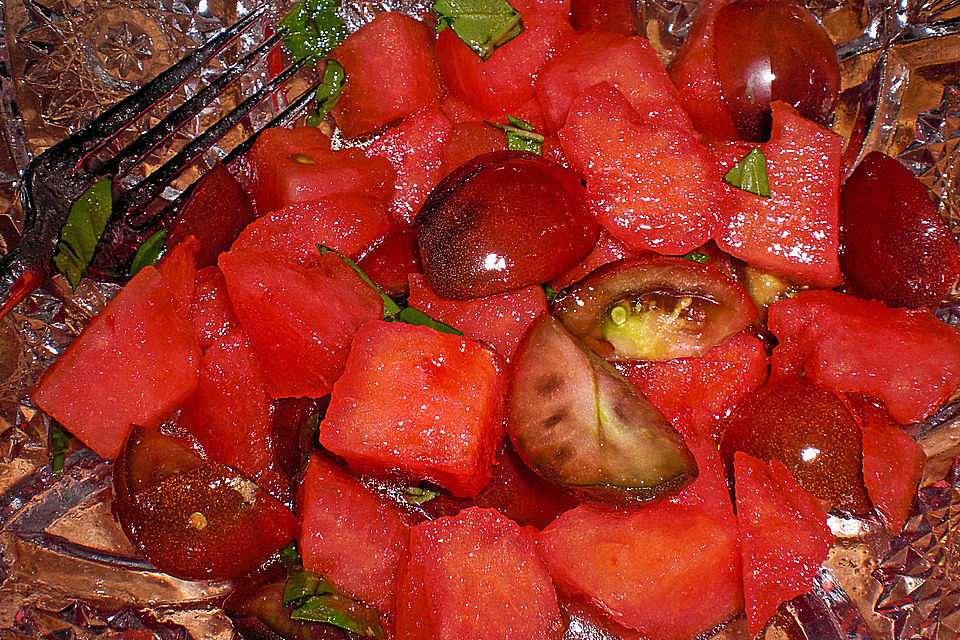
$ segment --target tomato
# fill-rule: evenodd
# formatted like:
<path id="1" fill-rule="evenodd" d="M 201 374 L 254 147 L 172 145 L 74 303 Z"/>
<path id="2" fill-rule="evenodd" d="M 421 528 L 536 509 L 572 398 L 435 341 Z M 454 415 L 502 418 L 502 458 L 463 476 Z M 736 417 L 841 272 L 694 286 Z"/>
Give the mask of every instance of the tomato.
<path id="1" fill-rule="evenodd" d="M 358 265 L 371 280 L 383 291 L 392 296 L 403 296 L 409 294 L 408 275 L 422 273 L 422 267 L 417 244 L 417 233 L 410 229 L 403 229 L 384 239 L 361 258 Z"/>
<path id="2" fill-rule="evenodd" d="M 570 17 L 572 26 L 578 31 L 590 30 L 605 31 L 625 35 L 636 35 L 638 28 L 638 9 L 635 0 L 574 0 L 571 2 Z"/>
<path id="3" fill-rule="evenodd" d="M 614 361 L 659 360 L 700 356 L 749 325 L 757 316 L 757 310 L 743 288 L 710 266 L 678 258 L 657 257 L 645 259 L 622 260 L 603 266 L 572 287 L 556 304 L 556 316 L 572 333 L 605 359 Z"/>

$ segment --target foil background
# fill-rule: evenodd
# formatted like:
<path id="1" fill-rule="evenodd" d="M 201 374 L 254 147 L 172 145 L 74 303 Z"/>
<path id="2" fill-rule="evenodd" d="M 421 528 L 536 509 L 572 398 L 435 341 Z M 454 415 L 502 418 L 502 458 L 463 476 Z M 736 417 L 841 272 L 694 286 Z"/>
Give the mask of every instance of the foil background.
<path id="1" fill-rule="evenodd" d="M 234 638 L 236 633 L 218 605 L 233 586 L 225 582 L 185 582 L 160 573 L 136 557 L 110 511 L 109 464 L 80 448 L 69 456 L 62 475 L 49 473 L 46 444 L 49 426 L 24 396 L 38 376 L 117 289 L 114 285 L 84 282 L 76 293 L 54 278 L 0 324 L 0 638 Z M 4 36 L 0 51 L 0 253 L 17 242 L 23 218 L 15 200 L 19 176 L 32 157 L 82 125 L 254 6 L 254 0 L 0 0 Z M 855 639 L 960 638 L 960 473 L 953 459 L 960 454 L 960 403 L 911 428 L 932 460 L 905 533 L 891 541 L 877 521 L 831 514 L 830 523 L 839 540 L 808 593 L 781 607 L 776 621 L 763 634 L 766 638 Z M 871 149 L 898 155 L 940 198 L 940 210 L 956 235 L 960 230 L 960 0 L 808 0 L 838 46 L 844 83 L 833 128 L 847 140 L 846 166 Z M 698 1 L 648 0 L 639 6 L 650 38 L 665 62 L 672 56 L 696 12 Z M 376 2 L 348 1 L 342 11 L 352 31 L 383 10 L 400 10 L 416 15 L 431 3 L 424 0 L 383 0 Z M 213 61 L 143 125 L 154 123 L 253 43 L 246 38 Z M 218 109 L 210 109 L 158 152 L 145 169 L 157 166 L 188 139 L 217 119 Z M 266 105 L 209 156 L 222 155 L 278 105 Z M 222 106 L 234 103 L 256 86 L 266 70 L 258 69 L 221 97 Z M 603 638 L 602 632 L 575 618 L 567 634 L 569 638 Z M 714 636 L 727 639 L 746 637 L 745 622 L 738 618 Z M 960 303 L 939 309 L 941 319 L 960 327 Z M 200 173 L 192 169 L 174 186 L 183 188 Z M 278 12 L 292 3 L 273 0 Z"/>

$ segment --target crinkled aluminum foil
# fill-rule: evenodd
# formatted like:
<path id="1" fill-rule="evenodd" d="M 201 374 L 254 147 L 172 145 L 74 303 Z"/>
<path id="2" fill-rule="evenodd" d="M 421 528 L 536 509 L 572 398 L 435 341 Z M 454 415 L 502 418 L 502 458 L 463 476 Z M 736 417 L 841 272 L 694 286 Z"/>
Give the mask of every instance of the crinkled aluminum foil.
<path id="1" fill-rule="evenodd" d="M 37 377 L 117 289 L 85 282 L 76 293 L 54 278 L 0 324 L 0 456 L 0 638 L 232 638 L 236 633 L 218 605 L 233 586 L 226 582 L 183 582 L 154 570 L 135 555 L 110 511 L 109 464 L 83 449 L 69 455 L 63 474 L 52 475 L 46 465 L 47 424 L 25 397 Z M 0 252 L 16 242 L 23 221 L 15 199 L 18 176 L 32 157 L 141 84 L 221 28 L 252 9 L 254 0 L 0 0 L 5 37 L 0 49 Z M 932 461 L 904 534 L 891 541 L 877 521 L 832 514 L 829 522 L 839 539 L 809 593 L 781 607 L 776 623 L 763 632 L 766 638 L 855 639 L 960 638 L 960 471 L 953 460 L 960 452 L 960 406 L 948 406 L 913 431 Z M 960 234 L 960 8 L 959 0 L 810 0 L 809 4 L 838 44 L 843 77 L 842 95 L 833 127 L 858 151 L 881 150 L 898 156 L 940 197 L 941 211 L 955 233 Z M 647 34 L 665 61 L 675 52 L 697 10 L 697 0 L 649 0 L 641 7 L 647 22 Z M 383 0 L 376 2 L 347 2 L 342 12 L 352 31 L 383 10 L 401 10 L 416 16 L 431 3 L 427 0 Z M 170 110 L 237 56 L 235 48 L 212 62 L 165 107 Z M 216 110 L 200 115 L 181 137 L 159 150 L 154 166 L 181 143 L 216 119 Z M 567 638 L 605 638 L 586 623 L 574 619 Z M 719 640 L 746 637 L 742 616 L 714 635 Z M 221 100 L 234 103 L 260 80 L 252 75 Z M 943 320 L 960 327 L 960 306 L 947 306 L 938 312 Z M 273 104 L 254 114 L 248 126 L 265 121 Z M 222 145 L 229 149 L 245 134 L 242 130 Z M 193 170 L 178 187 L 189 183 L 198 173 Z M 239 50 L 254 43 L 243 38 Z"/>

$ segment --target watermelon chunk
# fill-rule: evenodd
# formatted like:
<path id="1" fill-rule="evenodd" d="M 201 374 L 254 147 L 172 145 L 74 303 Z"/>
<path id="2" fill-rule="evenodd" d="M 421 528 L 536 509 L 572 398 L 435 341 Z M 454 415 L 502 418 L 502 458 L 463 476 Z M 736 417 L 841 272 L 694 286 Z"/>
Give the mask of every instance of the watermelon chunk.
<path id="1" fill-rule="evenodd" d="M 487 297 L 469 300 L 453 300 L 440 297 L 432 291 L 423 276 L 415 274 L 409 277 L 410 296 L 408 304 L 439 320 L 460 330 L 470 339 L 490 342 L 504 358 L 509 361 L 521 338 L 537 316 L 548 311 L 545 295 L 540 286 L 530 286 Z"/>
<path id="2" fill-rule="evenodd" d="M 334 119 L 345 137 L 354 138 L 371 134 L 386 126 L 429 106 L 438 104 L 442 97 L 442 89 L 437 68 L 434 49 L 435 38 L 429 26 L 402 13 L 384 12 L 352 34 L 330 54 L 343 66 L 347 75 L 343 91 L 333 110 Z"/>
<path id="3" fill-rule="evenodd" d="M 561 594 L 584 599 L 597 606 L 623 626 L 640 631 L 651 640 L 688 640 L 712 629 L 735 614 L 743 605 L 736 525 L 732 518 L 720 515 L 711 507 L 663 502 L 629 511 L 614 511 L 595 506 L 582 505 L 567 512 L 545 528 L 539 538 L 540 552 Z"/>
<path id="4" fill-rule="evenodd" d="M 804 374 L 821 386 L 838 393 L 853 392 L 876 397 L 883 402 L 897 422 L 904 424 L 921 420 L 934 412 L 960 387 L 960 336 L 955 329 L 941 322 L 926 310 L 891 309 L 879 301 L 868 301 L 830 291 L 803 291 L 796 298 L 781 300 L 770 307 L 768 325 L 781 342 L 772 355 L 772 379 Z"/>
<path id="5" fill-rule="evenodd" d="M 703 436 L 694 435 L 685 437 L 685 442 L 695 458 L 699 472 L 697 478 L 689 485 L 676 494 L 665 498 L 669 502 L 713 511 L 719 518 L 727 518 L 731 520 L 731 527 L 735 526 L 732 522 L 734 515 L 730 492 L 727 483 L 725 470 L 717 443 Z M 678 421 L 673 424 L 679 429 L 684 428 Z"/>
<path id="6" fill-rule="evenodd" d="M 483 122 L 464 122 L 453 125 L 443 151 L 443 174 L 446 175 L 467 162 L 480 155 L 497 151 L 503 151 L 507 149 L 506 137 L 503 132 Z"/>
<path id="7" fill-rule="evenodd" d="M 32 402 L 60 423 L 101 457 L 112 460 L 118 456 L 134 425 L 156 428 L 191 394 L 197 385 L 200 350 L 192 328 L 174 305 L 170 291 L 159 272 L 154 267 L 145 267 L 132 278 L 69 346 L 56 362 L 44 373 L 30 394 Z"/>
<path id="8" fill-rule="evenodd" d="M 222 338 L 239 329 L 239 322 L 234 311 L 227 292 L 223 275 L 216 266 L 207 266 L 196 272 L 194 294 L 190 309 L 189 316 L 201 348 L 206 349 Z"/>
<path id="9" fill-rule="evenodd" d="M 656 362 L 622 363 L 617 369 L 658 407 L 676 428 L 685 436 L 695 433 L 715 441 L 718 436 L 718 420 L 722 417 L 746 395 L 760 388 L 766 382 L 769 366 L 769 359 L 761 342 L 751 334 L 742 332 L 698 358 L 687 358 Z"/>
<path id="10" fill-rule="evenodd" d="M 302 525 L 298 541 L 304 568 L 330 579 L 339 590 L 374 607 L 380 612 L 390 613 L 393 607 L 399 563 L 407 547 L 409 528 L 397 506 L 385 501 L 363 486 L 349 473 L 324 456 L 314 453 L 310 458 L 302 484 L 297 496 L 297 513 Z"/>
<path id="11" fill-rule="evenodd" d="M 826 558 L 834 540 L 826 521 L 825 515 L 816 501 L 796 483 L 781 461 L 765 462 L 738 451 L 734 458 L 738 531 L 743 561 L 743 582 L 750 633 L 757 634 L 782 603 L 808 591 L 813 585 L 813 577 Z"/>
<path id="12" fill-rule="evenodd" d="M 409 559 L 401 573 L 396 621 L 396 640 L 559 640 L 563 630 L 555 592 L 548 573 L 537 554 L 534 534 L 492 510 L 470 507 L 455 517 L 447 517 L 417 525 L 411 529 Z"/>
<path id="13" fill-rule="evenodd" d="M 394 194 L 389 209 L 394 219 L 403 226 L 411 226 L 424 200 L 443 175 L 442 153 L 451 128 L 451 122 L 437 108 L 428 108 L 403 120 L 400 125 L 388 131 L 366 148 L 366 157 L 382 157 L 389 161 L 396 173 Z"/>
<path id="14" fill-rule="evenodd" d="M 294 269 L 264 255 L 248 251 L 231 251 L 221 255 L 219 262 L 233 306 L 265 377 L 266 388 L 271 397 L 319 397 L 328 393 L 342 372 L 354 333 L 365 322 L 382 316 L 383 304 L 380 296 L 333 252 L 329 252 L 318 259 L 316 266 Z"/>
<path id="15" fill-rule="evenodd" d="M 460 498 L 474 496 L 489 482 L 496 449 L 503 439 L 502 415 L 505 385 L 500 358 L 493 350 L 461 337 L 420 326 L 376 321 L 366 324 L 356 333 L 343 374 L 333 387 L 330 405 L 320 427 L 321 445 L 345 459 L 356 472 L 388 473 L 394 470 L 406 478 L 431 480 Z"/>
<path id="16" fill-rule="evenodd" d="M 383 291 L 392 296 L 406 296 L 409 292 L 408 275 L 422 273 L 422 266 L 420 258 L 416 231 L 409 229 L 402 229 L 384 240 L 363 256 L 358 265 L 371 280 Z"/>
<path id="17" fill-rule="evenodd" d="M 644 123 L 693 131 L 692 123 L 680 104 L 677 91 L 659 60 L 653 47 L 645 38 L 627 37 L 605 32 L 587 32 L 574 38 L 568 49 L 545 64 L 539 73 L 535 84 L 537 98 L 542 108 L 548 131 L 555 132 L 562 127 L 572 104 L 583 91 L 600 82 L 608 82 L 623 94 Z"/>
<path id="18" fill-rule="evenodd" d="M 842 138 L 824 127 L 802 117 L 789 105 L 775 101 L 773 105 L 773 128 L 770 141 L 759 145 L 765 156 L 771 198 L 763 198 L 725 184 L 725 206 L 729 208 L 729 225 L 715 237 L 721 249 L 753 265 L 795 281 L 821 287 L 832 287 L 839 283 L 841 278 L 837 253 L 838 235 L 839 170 Z M 745 143 L 732 143 L 714 147 L 721 172 L 726 172 L 756 146 Z"/>
<path id="19" fill-rule="evenodd" d="M 623 95 L 608 83 L 600 83 L 584 92 L 573 104 L 559 135 L 564 150 L 573 163 L 581 168 L 587 180 L 587 199 L 593 213 L 607 230 L 633 250 L 650 250 L 666 254 L 682 254 L 703 244 L 727 223 L 720 215 L 721 182 L 713 160 L 694 135 L 684 130 L 650 125 L 634 111 Z"/>
<path id="20" fill-rule="evenodd" d="M 189 432 L 201 446 L 207 458 L 230 466 L 242 472 L 279 500 L 288 501 L 292 496 L 290 481 L 280 470 L 278 461 L 273 451 L 272 436 L 271 402 L 264 388 L 263 376 L 256 363 L 243 334 L 236 330 L 206 350 L 201 361 L 199 386 L 182 408 L 178 424 Z"/>
<path id="21" fill-rule="evenodd" d="M 572 26 L 578 31 L 596 30 L 610 32 L 626 36 L 636 35 L 638 30 L 638 17 L 633 0 L 574 0 L 571 2 L 570 17 Z"/>
<path id="22" fill-rule="evenodd" d="M 921 446 L 894 421 L 885 407 L 862 396 L 856 396 L 851 399 L 851 403 L 860 419 L 862 432 L 863 472 L 866 489 L 890 536 L 897 536 L 905 525 L 928 459 Z"/>

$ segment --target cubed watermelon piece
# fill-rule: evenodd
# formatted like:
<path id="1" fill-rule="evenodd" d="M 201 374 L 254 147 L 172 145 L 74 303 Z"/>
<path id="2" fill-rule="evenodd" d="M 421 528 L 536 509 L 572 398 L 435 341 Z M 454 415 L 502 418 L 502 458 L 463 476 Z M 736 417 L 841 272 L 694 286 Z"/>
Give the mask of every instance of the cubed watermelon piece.
<path id="1" fill-rule="evenodd" d="M 934 412 L 960 387 L 960 334 L 925 310 L 892 309 L 878 301 L 869 301 L 830 291 L 805 291 L 794 297 L 777 302 L 770 307 L 768 325 L 781 343 L 773 350 L 771 379 L 802 374 L 830 391 L 860 393 L 881 399 L 897 422 L 905 424 L 921 420 Z"/>
<path id="2" fill-rule="evenodd" d="M 365 322 L 382 317 L 384 303 L 374 289 L 370 287 L 334 252 L 328 252 L 319 259 L 316 266 L 296 269 L 278 262 L 268 256 L 248 251 L 230 251 L 221 255 L 219 262 L 233 306 L 264 374 L 267 391 L 271 397 L 319 397 L 328 393 L 342 372 L 354 333 Z"/>
<path id="3" fill-rule="evenodd" d="M 409 275 L 410 296 L 408 304 L 439 320 L 460 330 L 470 339 L 490 342 L 504 358 L 509 361 L 520 340 L 533 321 L 541 314 L 549 313 L 543 288 L 536 286 L 530 286 L 487 297 L 468 300 L 453 300 L 440 297 L 432 291 L 422 275 Z"/>
<path id="4" fill-rule="evenodd" d="M 918 489 L 928 459 L 921 446 L 896 423 L 882 404 L 861 396 L 853 396 L 850 401 L 860 420 L 862 432 L 863 476 L 868 493 L 890 536 L 898 535 L 905 524 Z"/>
<path id="5" fill-rule="evenodd" d="M 750 633 L 755 635 L 761 630 L 780 604 L 812 589 L 814 575 L 826 559 L 834 540 L 826 521 L 826 516 L 815 499 L 798 485 L 781 461 L 766 462 L 738 451 L 733 458 L 736 489 L 737 521 L 743 566 L 743 583 Z"/>
<path id="6" fill-rule="evenodd" d="M 639 15 L 638 17 L 635 2 L 631 0 L 571 0 L 570 18 L 572 26 L 578 31 L 604 31 L 626 36 L 637 35 Z"/>
<path id="7" fill-rule="evenodd" d="M 491 479 L 495 451 L 504 437 L 502 418 L 505 382 L 500 358 L 493 350 L 468 339 L 420 326 L 376 321 L 366 324 L 356 333 L 342 377 L 334 384 L 330 404 L 320 428 L 320 444 L 345 459 L 355 472 L 398 473 L 407 478 L 432 480 L 460 498 L 477 495 Z"/>
<path id="8" fill-rule="evenodd" d="M 665 254 L 683 254 L 703 244 L 727 224 L 720 212 L 721 187 L 720 176 L 711 155 L 700 145 L 696 136 L 686 130 L 650 125 L 634 111 L 624 96 L 611 85 L 604 82 L 588 89 L 574 102 L 559 135 L 565 153 L 583 172 L 586 178 L 588 203 L 600 223 L 614 236 L 633 250 L 651 250 Z"/>
<path id="9" fill-rule="evenodd" d="M 335 121 L 345 137 L 352 138 L 373 134 L 384 127 L 429 106 L 438 104 L 442 98 L 442 88 L 437 67 L 434 48 L 435 38 L 429 26 L 402 13 L 389 11 L 384 12 L 352 34 L 330 54 L 345 68 L 346 79 L 340 99 L 332 109 Z"/>
<path id="10" fill-rule="evenodd" d="M 622 363 L 617 369 L 652 401 L 684 436 L 696 433 L 713 441 L 720 435 L 718 420 L 722 417 L 746 395 L 762 387 L 768 377 L 769 359 L 762 343 L 753 335 L 742 332 L 697 358 L 687 358 L 656 362 Z"/>
<path id="11" fill-rule="evenodd" d="M 773 105 L 773 128 L 770 141 L 759 145 L 732 143 L 715 146 L 715 153 L 722 172 L 727 171 L 757 145 L 764 152 L 771 198 L 764 198 L 725 184 L 726 197 L 723 205 L 728 208 L 729 225 L 715 237 L 721 249 L 751 264 L 794 281 L 820 287 L 832 287 L 839 283 L 841 278 L 837 254 L 839 228 L 838 217 L 840 156 L 842 148 L 842 138 L 822 126 L 801 116 L 789 105 L 775 101 Z"/>
<path id="12" fill-rule="evenodd" d="M 227 250 L 239 234 L 255 217 L 255 211 L 250 197 L 235 177 L 218 161 L 199 181 L 182 209 L 170 225 L 165 240 L 165 245 L 168 251 L 191 235 L 199 240 L 197 267 L 214 265 L 220 253 Z"/>
<path id="13" fill-rule="evenodd" d="M 662 502 L 630 511 L 616 511 L 593 505 L 582 505 L 567 512 L 545 528 L 539 538 L 539 548 L 561 595 L 583 599 L 597 606 L 625 627 L 638 630 L 651 640 L 688 640 L 714 628 L 735 614 L 743 606 L 736 524 L 731 518 L 719 515 L 714 508 Z"/>
<path id="14" fill-rule="evenodd" d="M 132 278 L 46 371 L 31 392 L 31 399 L 34 404 L 60 423 L 101 457 L 112 460 L 118 456 L 134 425 L 156 429 L 197 387 L 200 350 L 195 335 L 187 319 L 180 314 L 173 303 L 171 294 L 159 272 L 154 267 L 145 267 Z"/>
<path id="15" fill-rule="evenodd" d="M 260 216 L 298 202 L 308 202 L 349 193 L 357 193 L 389 202 L 393 195 L 394 170 L 385 159 L 367 159 L 360 149 L 351 148 L 334 151 L 330 149 L 330 140 L 316 128 L 303 126 L 290 129 L 279 127 L 269 129 L 258 135 L 255 145 L 245 154 L 241 182 L 254 201 Z"/>
<path id="16" fill-rule="evenodd" d="M 451 128 L 451 123 L 438 108 L 428 108 L 403 120 L 400 125 L 386 132 L 365 149 L 366 157 L 382 157 L 390 162 L 396 173 L 394 196 L 388 208 L 394 219 L 403 226 L 412 226 L 414 219 L 424 200 L 443 175 L 443 150 Z"/>
<path id="17" fill-rule="evenodd" d="M 241 331 L 235 331 L 205 350 L 200 367 L 200 380 L 196 390 L 183 406 L 177 423 L 194 437 L 208 459 L 228 465 L 240 471 L 279 500 L 288 501 L 292 496 L 290 481 L 282 472 L 273 450 L 272 437 L 271 402 L 265 390 L 263 376 Z"/>
<path id="18" fill-rule="evenodd" d="M 189 317 L 197 337 L 201 349 L 206 349 L 232 332 L 239 330 L 240 325 L 229 298 L 223 275 L 216 266 L 207 266 L 196 272 L 194 295 L 190 309 Z"/>
<path id="19" fill-rule="evenodd" d="M 357 481 L 351 474 L 323 455 L 314 453 L 310 457 L 296 503 L 301 526 L 298 542 L 304 569 L 321 575 L 334 583 L 341 592 L 372 606 L 382 613 L 391 613 L 394 602 L 398 567 L 407 547 L 409 527 L 398 507 L 376 495 Z"/>
<path id="20" fill-rule="evenodd" d="M 190 236 L 162 256 L 156 265 L 165 286 L 170 293 L 175 309 L 184 317 L 188 316 L 190 308 L 194 295 L 195 282 L 197 270 L 197 256 L 200 246 L 199 242 L 194 236 Z"/>
<path id="21" fill-rule="evenodd" d="M 622 242 L 613 237 L 606 229 L 601 229 L 600 235 L 594 248 L 583 261 L 549 283 L 554 290 L 558 291 L 581 280 L 592 271 L 604 265 L 621 259 L 639 257 L 640 253 L 631 250 Z"/>
<path id="22" fill-rule="evenodd" d="M 309 265 L 319 260 L 317 245 L 330 247 L 353 259 L 370 247 L 387 236 L 393 229 L 392 219 L 383 201 L 357 194 L 343 194 L 335 197 L 292 204 L 258 218 L 241 233 L 231 249 L 267 254 L 286 265 Z"/>
<path id="23" fill-rule="evenodd" d="M 443 172 L 445 176 L 463 164 L 482 154 L 506 150 L 507 146 L 505 133 L 484 122 L 467 121 L 453 125 L 443 151 Z"/>
<path id="24" fill-rule="evenodd" d="M 512 0 L 511 4 L 521 13 L 525 21 L 535 20 L 536 16 L 550 14 L 561 16 L 566 19 L 571 10 L 571 0 Z"/>
<path id="25" fill-rule="evenodd" d="M 622 93 L 644 123 L 693 131 L 692 123 L 680 103 L 678 93 L 651 44 L 644 38 L 623 36 L 605 32 L 586 32 L 575 37 L 569 47 L 546 64 L 538 74 L 535 85 L 537 98 L 543 111 L 548 131 L 556 133 L 563 125 L 571 106 L 583 91 L 600 82 L 608 82 Z"/>
<path id="26" fill-rule="evenodd" d="M 574 32 L 564 16 L 553 12 L 534 12 L 524 15 L 524 32 L 498 48 L 485 62 L 449 29 L 440 32 L 437 42 L 437 57 L 443 79 L 451 92 L 489 119 L 509 114 L 520 116 L 516 110 L 535 98 L 533 83 L 537 73 L 544 63 L 563 49 Z"/>
<path id="27" fill-rule="evenodd" d="M 446 517 L 418 524 L 411 529 L 409 558 L 401 572 L 395 626 L 398 640 L 560 640 L 563 629 L 555 591 L 543 562 L 538 556 L 533 532 L 520 526 L 492 509 L 470 508 L 453 517 Z"/>
<path id="28" fill-rule="evenodd" d="M 467 104 L 460 98 L 454 94 L 448 94 L 438 107 L 453 125 L 469 122 L 479 122 L 483 120 L 483 115 L 475 109 Z"/>
<path id="29" fill-rule="evenodd" d="M 363 256 L 358 265 L 364 272 L 378 287 L 389 295 L 399 297 L 409 294 L 408 275 L 422 273 L 422 267 L 417 240 L 417 233 L 411 229 L 403 229 L 386 238 Z"/>
<path id="30" fill-rule="evenodd" d="M 683 106 L 697 129 L 706 139 L 721 140 L 736 140 L 740 138 L 725 102 L 715 64 L 714 26 L 717 12 L 732 0 L 704 0 L 699 6 L 695 20 L 681 46 L 668 68 L 669 74 L 679 93 Z"/>
<path id="31" fill-rule="evenodd" d="M 692 435 L 685 437 L 685 443 L 693 454 L 698 468 L 698 476 L 693 482 L 674 495 L 667 497 L 666 500 L 673 503 L 710 510 L 722 518 L 730 518 L 731 527 L 735 527 L 733 506 L 726 478 L 726 473 L 717 442 L 702 436 Z M 682 430 L 682 425 L 674 422 L 675 427 Z"/>

